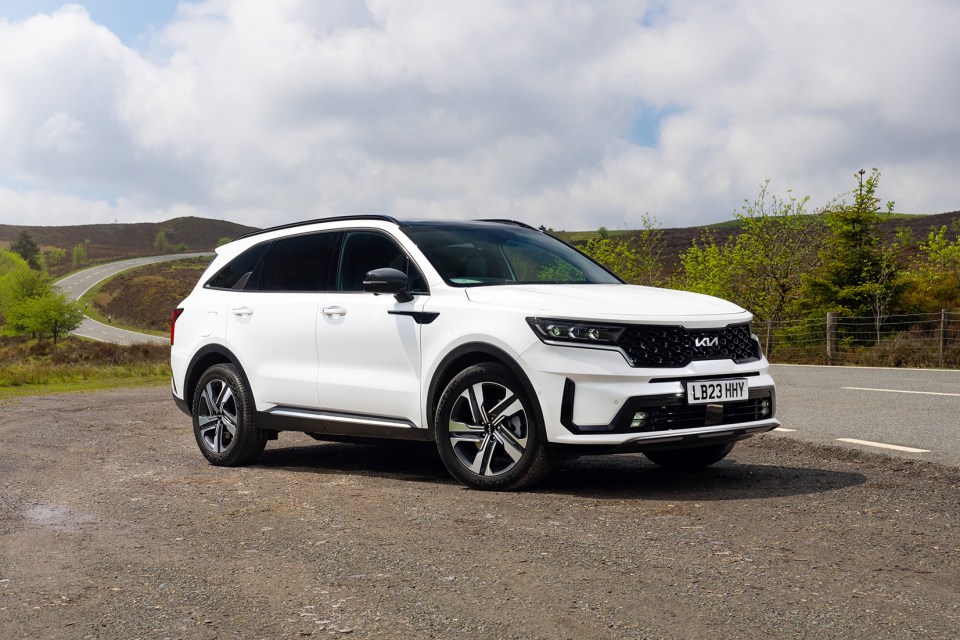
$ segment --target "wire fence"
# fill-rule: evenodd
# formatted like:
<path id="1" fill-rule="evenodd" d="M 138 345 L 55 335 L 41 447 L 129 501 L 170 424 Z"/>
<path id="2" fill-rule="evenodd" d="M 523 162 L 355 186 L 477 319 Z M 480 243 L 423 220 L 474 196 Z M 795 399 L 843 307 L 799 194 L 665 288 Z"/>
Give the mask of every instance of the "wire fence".
<path id="1" fill-rule="evenodd" d="M 791 321 L 756 323 L 754 327 L 769 360 L 774 363 L 857 365 L 867 366 L 960 368 L 960 313 L 944 310 L 938 313 L 895 315 L 876 317 L 846 317 L 829 314 L 825 317 Z"/>

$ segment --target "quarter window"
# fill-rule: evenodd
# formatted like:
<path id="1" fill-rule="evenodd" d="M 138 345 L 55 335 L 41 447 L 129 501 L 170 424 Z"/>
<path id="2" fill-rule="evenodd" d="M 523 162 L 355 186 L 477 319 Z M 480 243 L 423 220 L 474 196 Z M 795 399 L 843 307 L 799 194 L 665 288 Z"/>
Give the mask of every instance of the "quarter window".
<path id="1" fill-rule="evenodd" d="M 206 283 L 206 287 L 220 289 L 243 289 L 249 278 L 271 243 L 261 243 L 245 251 L 231 261 Z"/>

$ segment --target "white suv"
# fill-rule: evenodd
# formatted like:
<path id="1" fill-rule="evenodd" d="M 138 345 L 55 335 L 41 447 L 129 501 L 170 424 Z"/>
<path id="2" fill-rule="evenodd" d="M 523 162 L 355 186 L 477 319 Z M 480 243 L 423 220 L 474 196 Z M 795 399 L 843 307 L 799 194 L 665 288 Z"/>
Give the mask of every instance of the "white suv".
<path id="1" fill-rule="evenodd" d="M 322 440 L 368 441 L 372 438 L 434 441 L 448 470 L 462 483 L 478 489 L 514 489 L 532 485 L 549 471 L 552 460 L 569 455 L 640 451 L 657 465 L 694 469 L 722 460 L 737 440 L 776 428 L 774 384 L 745 310 L 723 300 L 690 293 L 629 285 L 569 245 L 524 224 L 510 221 L 402 221 L 382 215 L 331 218 L 282 226 L 242 236 L 221 248 L 196 287 L 173 314 L 171 357 L 174 400 L 192 418 L 197 443 L 204 456 L 215 465 L 240 465 L 253 461 L 280 430 L 302 431 Z"/>

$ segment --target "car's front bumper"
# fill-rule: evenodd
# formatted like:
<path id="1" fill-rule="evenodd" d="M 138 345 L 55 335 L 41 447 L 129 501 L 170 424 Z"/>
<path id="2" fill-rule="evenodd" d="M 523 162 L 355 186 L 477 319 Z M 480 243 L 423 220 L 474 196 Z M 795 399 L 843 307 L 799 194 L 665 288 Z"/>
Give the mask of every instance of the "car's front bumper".
<path id="1" fill-rule="evenodd" d="M 660 369 L 630 367 L 619 352 L 536 344 L 522 355 L 522 363 L 537 390 L 549 442 L 558 445 L 579 445 L 599 447 L 685 447 L 738 439 L 772 430 L 781 424 L 775 418 L 776 397 L 774 382 L 767 372 L 768 364 L 765 360 L 738 365 L 729 360 L 699 361 L 680 368 Z M 747 382 L 749 392 L 746 400 L 708 405 L 687 403 L 686 386 L 689 381 L 741 379 Z M 633 420 L 640 412 L 648 418 L 639 424 Z"/>

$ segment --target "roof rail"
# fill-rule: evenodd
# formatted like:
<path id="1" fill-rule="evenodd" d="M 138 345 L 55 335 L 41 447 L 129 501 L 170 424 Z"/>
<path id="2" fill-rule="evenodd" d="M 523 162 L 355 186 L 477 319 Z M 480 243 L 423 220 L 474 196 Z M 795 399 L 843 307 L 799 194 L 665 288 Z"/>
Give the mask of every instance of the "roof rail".
<path id="1" fill-rule="evenodd" d="M 537 228 L 525 223 L 509 219 L 480 219 L 476 221 L 483 222 L 491 222 L 504 224 L 508 224 L 525 228 L 537 231 L 541 231 Z"/>
<path id="2" fill-rule="evenodd" d="M 269 232 L 299 227 L 314 224 L 328 222 L 358 220 L 379 220 L 393 223 L 399 226 L 406 226 L 391 215 L 379 214 L 358 214 L 356 215 L 338 216 L 308 220 L 280 225 L 255 231 L 249 232 L 238 236 L 233 239 L 233 241 Z"/>

